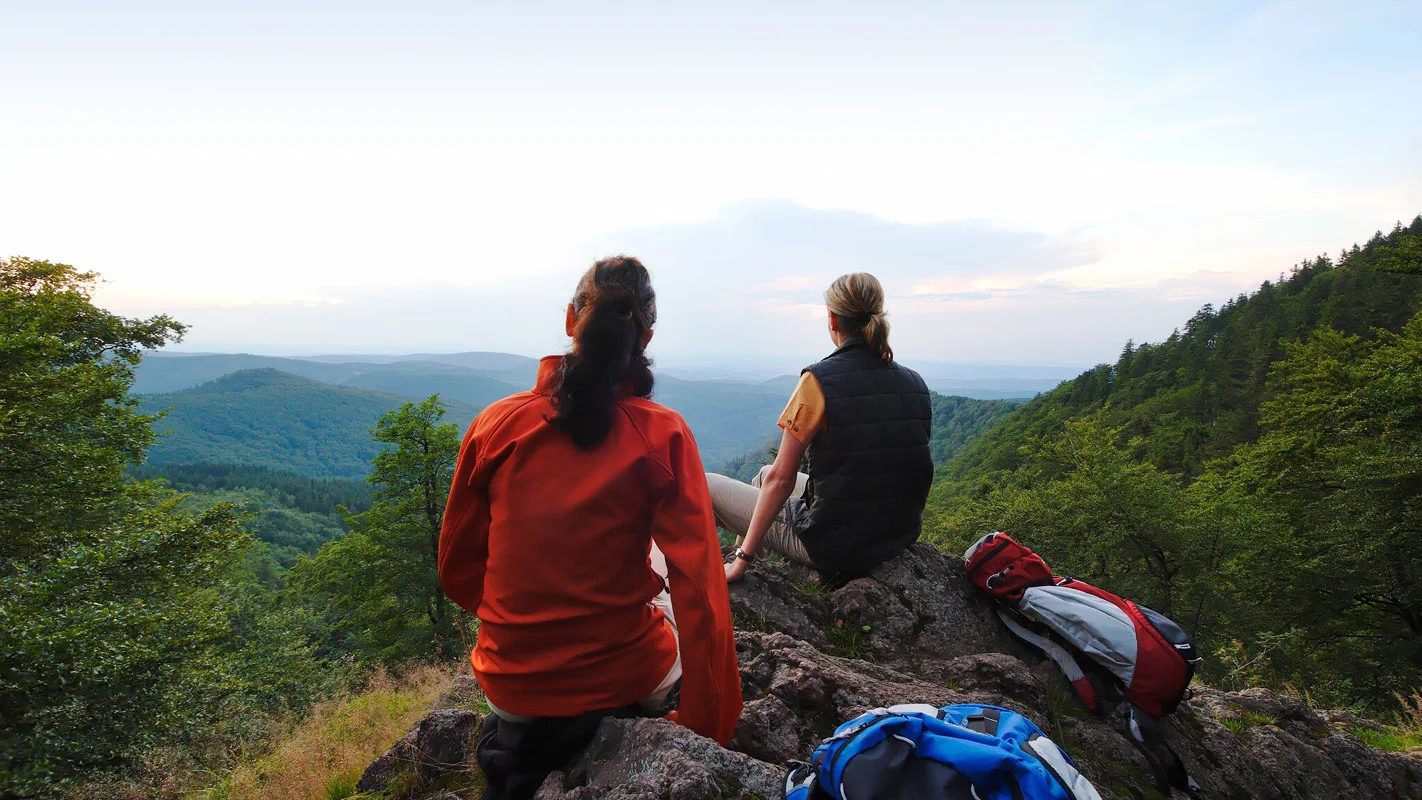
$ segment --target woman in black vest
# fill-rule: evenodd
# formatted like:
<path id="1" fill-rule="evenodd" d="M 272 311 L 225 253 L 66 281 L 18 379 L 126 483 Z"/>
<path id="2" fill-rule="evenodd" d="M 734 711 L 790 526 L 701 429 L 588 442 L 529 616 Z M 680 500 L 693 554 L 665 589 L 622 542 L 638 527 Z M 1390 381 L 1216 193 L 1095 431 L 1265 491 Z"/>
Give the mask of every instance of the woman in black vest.
<path id="1" fill-rule="evenodd" d="M 859 577 L 916 542 L 933 473 L 929 444 L 932 412 L 929 393 L 919 374 L 895 362 L 889 343 L 882 285 L 869 273 L 854 273 L 838 278 L 825 293 L 830 337 L 837 348 L 829 356 L 805 369 L 779 424 L 784 431 L 776 459 L 749 485 L 721 475 L 707 475 L 718 525 L 738 535 L 735 558 L 725 566 L 728 582 L 742 578 L 748 562 L 767 549 L 812 567 L 831 580 Z M 809 474 L 797 472 L 803 454 L 809 452 Z"/>

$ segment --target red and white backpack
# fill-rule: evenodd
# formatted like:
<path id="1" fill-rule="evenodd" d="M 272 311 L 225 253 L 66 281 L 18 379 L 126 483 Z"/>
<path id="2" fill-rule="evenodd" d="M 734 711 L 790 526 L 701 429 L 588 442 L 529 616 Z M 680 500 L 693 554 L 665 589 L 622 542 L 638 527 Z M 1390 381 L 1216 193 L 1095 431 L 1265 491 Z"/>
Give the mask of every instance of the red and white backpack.
<path id="1" fill-rule="evenodd" d="M 964 553 L 965 568 L 972 583 L 1000 603 L 999 616 L 1014 634 L 1045 652 L 1062 669 L 1086 705 L 1094 711 L 1100 710 L 1095 688 L 1077 659 L 1084 656 L 1112 677 L 1132 707 L 1131 727 L 1138 741 L 1163 740 L 1157 721 L 1175 710 L 1183 698 L 1201 659 L 1181 626 L 1155 611 L 1079 580 L 1053 576 L 1047 564 L 1034 552 L 999 531 L 983 537 Z"/>

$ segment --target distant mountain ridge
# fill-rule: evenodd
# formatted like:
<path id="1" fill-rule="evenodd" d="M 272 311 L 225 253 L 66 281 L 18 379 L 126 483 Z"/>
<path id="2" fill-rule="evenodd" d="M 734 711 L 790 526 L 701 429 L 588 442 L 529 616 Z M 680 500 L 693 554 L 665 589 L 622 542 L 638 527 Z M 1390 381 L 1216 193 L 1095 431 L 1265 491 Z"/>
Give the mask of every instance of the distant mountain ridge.
<path id="1" fill-rule="evenodd" d="M 368 474 L 371 458 L 380 450 L 368 433 L 380 416 L 414 398 L 386 392 L 338 386 L 268 368 L 240 370 L 191 388 L 172 393 L 138 396 L 143 413 L 168 412 L 153 426 L 163 434 L 149 451 L 148 463 L 155 465 L 204 462 L 260 466 L 320 477 L 360 478 Z M 478 406 L 451 397 L 445 400 L 449 420 L 465 428 L 478 412 Z"/>
<path id="2" fill-rule="evenodd" d="M 314 476 L 361 477 L 368 473 L 370 457 L 377 451 L 367 434 L 380 415 L 402 403 L 438 393 L 450 411 L 448 419 L 464 428 L 483 406 L 531 387 L 536 361 L 506 354 L 465 353 L 447 358 L 499 369 L 529 370 L 504 380 L 476 368 L 441 361 L 331 362 L 242 354 L 215 354 L 146 357 L 139 366 L 136 384 L 146 412 L 173 408 L 156 429 L 170 431 L 151 449 L 150 462 L 156 465 L 197 462 L 217 462 L 287 469 Z M 652 398 L 680 412 L 690 425 L 708 470 L 754 458 L 766 441 L 778 440 L 776 421 L 798 378 L 790 375 L 755 383 L 724 380 L 690 380 L 659 374 Z M 943 459 L 1013 406 L 1000 401 L 947 398 L 935 395 L 935 454 Z"/>
<path id="3" fill-rule="evenodd" d="M 330 361 L 247 354 L 155 355 L 147 354 L 137 370 L 134 391 L 143 394 L 174 392 L 201 384 L 240 370 L 268 368 L 331 384 L 373 389 L 411 396 L 425 396 L 436 391 L 482 405 L 532 386 L 538 362 L 500 353 L 486 363 L 497 364 L 497 368 L 483 369 L 437 360 L 473 354 L 461 354 L 429 360 L 401 359 L 386 361 Z M 445 388 L 426 391 L 425 387 L 434 382 Z"/>
<path id="4" fill-rule="evenodd" d="M 537 374 L 538 359 L 507 353 L 480 351 L 440 354 L 330 354 L 307 356 L 275 356 L 250 354 L 158 352 L 146 354 L 144 365 L 140 368 L 135 391 L 147 393 L 177 391 L 240 369 L 268 367 L 332 383 L 382 388 L 372 383 L 385 373 L 412 375 L 425 371 L 467 370 L 474 376 L 505 382 L 519 392 L 531 386 Z M 1053 388 L 1080 371 L 1074 368 L 926 363 L 909 363 L 923 376 L 930 389 L 945 395 L 957 395 L 978 399 L 1026 399 Z M 799 365 L 778 370 L 695 367 L 674 360 L 671 365 L 654 364 L 656 376 L 698 383 L 719 383 L 743 386 L 782 385 L 787 397 L 799 374 Z"/>

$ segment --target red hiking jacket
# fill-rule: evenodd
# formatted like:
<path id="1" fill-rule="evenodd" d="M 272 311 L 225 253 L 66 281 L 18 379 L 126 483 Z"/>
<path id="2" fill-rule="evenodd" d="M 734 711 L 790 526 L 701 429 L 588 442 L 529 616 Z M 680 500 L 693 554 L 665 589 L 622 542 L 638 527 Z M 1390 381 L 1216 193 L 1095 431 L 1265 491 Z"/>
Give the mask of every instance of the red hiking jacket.
<path id="1" fill-rule="evenodd" d="M 727 590 L 706 478 L 694 440 L 681 415 L 649 400 L 627 396 L 617 401 L 611 434 L 596 449 L 582 450 L 548 421 L 554 413 L 548 397 L 556 390 L 561 357 L 542 359 L 535 389 L 497 402 L 481 412 L 465 435 L 444 519 L 438 554 L 439 580 L 447 595 L 482 621 L 472 660 L 473 671 L 490 701 L 507 712 L 529 716 L 568 716 L 632 704 L 650 695 L 675 662 L 678 644 L 664 616 L 648 602 L 664 588 L 648 560 L 653 540 L 666 555 L 672 604 L 680 635 L 683 675 L 677 720 L 691 730 L 725 744 L 734 733 L 742 702 Z"/>

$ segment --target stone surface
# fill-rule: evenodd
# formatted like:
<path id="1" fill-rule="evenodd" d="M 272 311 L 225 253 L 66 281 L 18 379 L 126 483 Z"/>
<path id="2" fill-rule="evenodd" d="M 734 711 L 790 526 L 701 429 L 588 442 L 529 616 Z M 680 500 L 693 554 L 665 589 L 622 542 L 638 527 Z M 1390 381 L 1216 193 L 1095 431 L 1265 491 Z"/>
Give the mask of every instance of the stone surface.
<path id="1" fill-rule="evenodd" d="M 940 686 L 924 683 L 908 675 L 862 661 L 835 658 L 785 634 L 769 634 L 742 631 L 737 633 L 737 652 L 741 670 L 742 690 L 748 713 L 744 713 L 731 747 L 777 765 L 794 758 L 805 759 L 819 741 L 830 735 L 839 724 L 870 709 L 905 702 L 949 703 L 969 701 L 967 695 Z"/>
<path id="2" fill-rule="evenodd" d="M 429 713 L 410 731 L 367 768 L 358 782 L 357 789 L 362 792 L 382 791 L 401 771 L 414 771 L 421 783 L 430 783 L 444 775 L 472 768 L 475 741 L 482 719 L 479 714 L 464 708 L 440 708 Z"/>
<path id="3" fill-rule="evenodd" d="M 662 720 L 608 720 L 584 755 L 543 784 L 540 800 L 727 798 L 779 798 L 786 760 L 807 758 L 816 744 L 842 722 L 872 708 L 903 703 L 991 703 L 1025 713 L 1070 754 L 1107 800 L 1159 798 L 1154 767 L 1130 739 L 1123 708 L 1087 713 L 1054 665 L 1009 637 L 992 610 L 963 580 L 961 561 L 921 543 L 871 574 L 832 591 L 819 586 L 808 569 L 759 565 L 731 591 L 745 709 L 729 749 Z M 1422 798 L 1422 759 L 1370 749 L 1352 733 L 1367 722 L 1341 712 L 1317 713 L 1298 700 L 1258 689 L 1231 693 L 1199 688 L 1163 725 L 1170 747 L 1200 783 L 1202 799 L 1334 800 Z M 471 733 L 477 729 L 477 687 L 470 681 L 453 687 L 443 704 L 368 769 L 360 787 L 382 786 L 402 764 L 466 770 L 473 762 Z"/>
<path id="4" fill-rule="evenodd" d="M 973 590 L 965 575 L 962 560 L 921 542 L 909 547 L 902 555 L 876 568 L 870 577 L 852 581 L 831 595 L 834 616 L 852 627 L 868 629 L 864 638 L 864 651 L 875 662 L 914 672 L 923 672 L 937 663 L 962 656 L 995 653 L 1017 655 L 1026 651 L 999 623 L 993 605 Z"/>
<path id="5" fill-rule="evenodd" d="M 641 798 L 661 800 L 709 800 L 713 798 L 777 798 L 783 794 L 783 768 L 726 749 L 680 726 L 661 719 L 620 720 L 605 719 L 585 753 L 564 771 L 549 776 L 536 796 L 536 800 L 592 800 L 596 798 Z"/>

